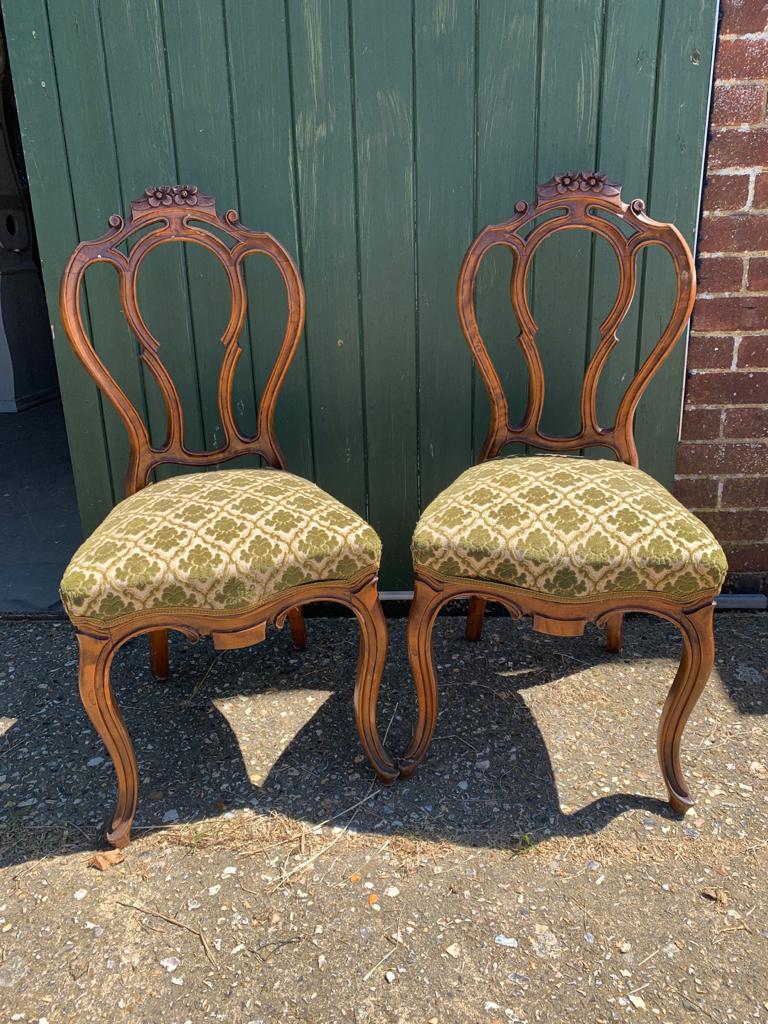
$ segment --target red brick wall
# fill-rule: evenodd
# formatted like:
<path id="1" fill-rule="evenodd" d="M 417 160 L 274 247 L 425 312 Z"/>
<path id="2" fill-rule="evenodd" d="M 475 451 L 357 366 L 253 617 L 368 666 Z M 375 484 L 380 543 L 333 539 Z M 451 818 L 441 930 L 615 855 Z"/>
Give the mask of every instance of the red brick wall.
<path id="1" fill-rule="evenodd" d="M 694 312 L 690 341 L 681 439 L 678 454 L 675 494 L 711 527 L 727 551 L 731 573 L 729 583 L 736 589 L 767 590 L 768 572 L 768 123 L 765 98 L 768 87 L 768 0 L 723 0 L 718 48 L 698 258 L 699 293 Z"/>

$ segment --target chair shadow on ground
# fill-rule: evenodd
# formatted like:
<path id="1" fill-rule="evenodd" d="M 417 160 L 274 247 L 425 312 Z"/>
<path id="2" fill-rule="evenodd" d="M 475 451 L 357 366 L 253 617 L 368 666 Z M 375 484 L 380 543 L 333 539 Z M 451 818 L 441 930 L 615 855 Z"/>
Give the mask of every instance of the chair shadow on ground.
<path id="1" fill-rule="evenodd" d="M 716 639 L 715 666 L 726 693 L 739 713 L 745 715 L 768 715 L 768 639 L 768 615 L 764 612 L 744 611 L 715 616 Z"/>
<path id="2" fill-rule="evenodd" d="M 133 641 L 118 655 L 113 672 L 114 689 L 136 747 L 141 788 L 134 837 L 162 829 L 169 820 L 208 821 L 247 806 L 312 825 L 331 818 L 358 831 L 516 850 L 551 836 L 580 836 L 598 832 L 627 810 L 639 810 L 674 820 L 678 817 L 660 797 L 664 792 L 653 749 L 658 713 L 681 645 L 673 627 L 654 619 L 636 616 L 629 620 L 624 653 L 607 655 L 595 629 L 576 641 L 538 636 L 525 624 L 490 615 L 480 644 L 466 644 L 460 616 L 442 616 L 434 632 L 442 708 L 432 749 L 414 778 L 386 788 L 374 781 L 355 732 L 352 702 L 358 631 L 353 621 L 308 619 L 309 650 L 295 652 L 287 632 L 272 631 L 259 647 L 217 655 L 206 640 L 192 647 L 181 636 L 172 639 L 172 678 L 160 683 L 149 674 L 146 641 Z M 76 687 L 76 644 L 67 623 L 6 623 L 2 628 L 0 714 L 13 722 L 0 740 L 0 864 L 20 863 L 48 853 L 88 851 L 102 846 L 103 822 L 112 812 L 115 792 L 113 767 L 81 708 Z M 410 734 L 416 702 L 405 656 L 404 620 L 390 622 L 390 651 L 381 694 L 379 723 L 392 753 L 403 752 Z M 653 693 L 625 686 L 634 716 L 595 706 L 594 697 L 628 674 L 638 659 L 666 658 Z M 570 699 L 563 708 L 546 705 L 546 739 L 528 703 L 562 680 L 576 694 L 584 666 L 601 672 L 590 700 Z M 742 671 L 741 702 L 758 707 L 757 679 Z M 724 679 L 730 679 L 730 643 L 723 648 Z"/>

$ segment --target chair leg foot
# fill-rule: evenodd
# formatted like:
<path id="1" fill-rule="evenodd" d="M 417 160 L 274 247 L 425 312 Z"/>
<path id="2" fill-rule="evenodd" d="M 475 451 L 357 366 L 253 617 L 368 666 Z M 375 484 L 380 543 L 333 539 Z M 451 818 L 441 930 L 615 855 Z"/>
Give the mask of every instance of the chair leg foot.
<path id="1" fill-rule="evenodd" d="M 623 623 L 624 616 L 622 612 L 618 612 L 609 616 L 606 621 L 606 648 L 609 652 L 614 653 L 620 652 L 622 645 Z"/>
<path id="2" fill-rule="evenodd" d="M 352 607 L 357 617 L 360 629 L 360 652 L 358 662 L 354 701 L 356 725 L 360 739 L 374 772 L 379 780 L 387 785 L 394 782 L 400 771 L 381 741 L 376 724 L 378 694 L 387 652 L 387 628 L 375 581 L 373 581 L 356 594 Z"/>
<path id="3" fill-rule="evenodd" d="M 168 630 L 156 630 L 148 633 L 151 672 L 156 679 L 164 680 L 168 678 L 169 674 L 169 657 L 168 634 Z"/>
<path id="4" fill-rule="evenodd" d="M 662 773 L 669 797 L 669 802 L 675 811 L 683 814 L 694 804 L 683 775 L 680 758 L 680 745 L 685 726 L 710 674 L 714 662 L 713 603 L 692 612 L 683 614 L 677 623 L 682 633 L 684 646 L 680 664 L 662 711 L 658 733 L 658 755 Z"/>
<path id="5" fill-rule="evenodd" d="M 111 827 L 106 836 L 109 843 L 118 848 L 126 847 L 131 842 L 131 828 L 136 810 L 138 794 L 138 769 L 132 743 L 110 685 L 109 671 L 116 648 L 110 638 L 100 638 L 78 633 L 80 652 L 79 685 L 82 702 L 91 722 L 108 751 L 116 771 L 118 794 Z"/>
<path id="6" fill-rule="evenodd" d="M 443 594 L 417 578 L 414 588 L 414 596 L 410 611 L 407 628 L 408 655 L 415 684 L 418 702 L 418 717 L 414 734 L 404 755 L 399 761 L 401 778 L 411 778 L 427 753 L 436 725 L 438 709 L 438 697 L 432 650 L 432 632 L 435 619 L 445 599 Z"/>
<path id="7" fill-rule="evenodd" d="M 486 606 L 486 600 L 480 597 L 472 596 L 469 600 L 469 606 L 466 624 L 465 639 L 470 642 L 476 642 L 481 639 L 484 614 Z"/>
<path id="8" fill-rule="evenodd" d="M 305 624 L 303 612 L 301 608 L 297 607 L 289 610 L 288 617 L 291 635 L 294 647 L 298 650 L 305 650 L 307 646 Z"/>

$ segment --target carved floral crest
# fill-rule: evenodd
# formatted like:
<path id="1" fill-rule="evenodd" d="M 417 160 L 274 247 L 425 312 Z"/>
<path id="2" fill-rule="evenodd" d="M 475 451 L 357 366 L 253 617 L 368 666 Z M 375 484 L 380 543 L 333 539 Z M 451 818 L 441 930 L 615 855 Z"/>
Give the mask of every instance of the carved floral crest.
<path id="1" fill-rule="evenodd" d="M 213 197 L 200 193 L 197 187 L 193 185 L 157 185 L 146 188 L 142 196 L 131 203 L 132 210 L 138 211 L 171 207 L 214 207 L 214 201 Z"/>
<path id="2" fill-rule="evenodd" d="M 621 186 L 609 180 L 605 174 L 597 171 L 567 171 L 554 175 L 550 181 L 538 187 L 537 192 L 537 198 L 541 200 L 571 193 L 585 193 L 600 194 L 607 197 L 615 197 L 620 195 Z"/>

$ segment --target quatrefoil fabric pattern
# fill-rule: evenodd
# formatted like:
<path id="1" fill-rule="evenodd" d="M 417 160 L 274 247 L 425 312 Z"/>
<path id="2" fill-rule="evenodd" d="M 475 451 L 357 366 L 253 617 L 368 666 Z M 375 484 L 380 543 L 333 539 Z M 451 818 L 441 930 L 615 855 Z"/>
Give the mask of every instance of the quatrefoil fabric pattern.
<path id="1" fill-rule="evenodd" d="M 186 474 L 150 485 L 118 504 L 75 554 L 60 584 L 62 601 L 72 621 L 111 625 L 150 610 L 231 613 L 257 607 L 285 590 L 306 583 L 347 580 L 378 568 L 382 544 L 373 529 L 360 517 L 311 482 L 280 470 L 258 469 Z"/>
<path id="2" fill-rule="evenodd" d="M 415 566 L 447 579 L 468 578 L 497 582 L 566 601 L 581 601 L 608 595 L 638 595 L 653 593 L 682 603 L 720 589 L 727 569 L 725 555 L 709 529 L 657 482 L 638 469 L 617 462 L 556 455 L 496 459 L 468 469 L 426 508 L 414 533 L 412 549 Z"/>

